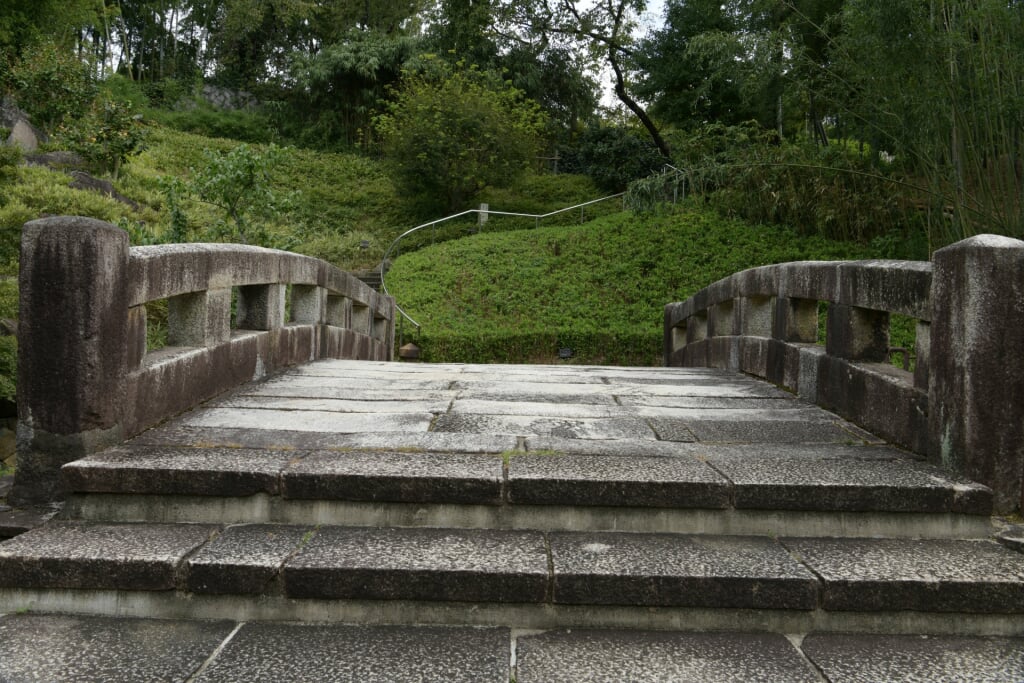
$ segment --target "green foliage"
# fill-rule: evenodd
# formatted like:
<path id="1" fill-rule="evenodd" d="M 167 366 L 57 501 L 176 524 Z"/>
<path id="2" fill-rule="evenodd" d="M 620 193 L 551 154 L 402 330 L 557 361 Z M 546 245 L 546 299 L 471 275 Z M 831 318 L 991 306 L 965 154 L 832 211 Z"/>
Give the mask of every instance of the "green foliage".
<path id="1" fill-rule="evenodd" d="M 298 57 L 293 67 L 299 86 L 292 91 L 288 106 L 281 109 L 280 128 L 299 144 L 322 149 L 353 146 L 360 142 L 367 143 L 374 111 L 387 96 L 389 88 L 398 83 L 405 65 L 414 55 L 419 42 L 417 38 L 353 29 L 336 42 L 311 55 Z"/>
<path id="2" fill-rule="evenodd" d="M 861 137 L 902 159 L 909 173 L 928 190 L 917 194 L 916 201 L 927 206 L 928 235 L 932 248 L 981 232 L 994 232 L 1024 238 L 1024 174 L 1020 168 L 1024 149 L 1024 17 L 1019 3 L 994 0 L 917 2 L 913 0 L 895 0 L 885 3 L 847 0 L 842 17 L 844 31 L 838 41 L 833 94 L 857 119 Z"/>
<path id="3" fill-rule="evenodd" d="M 564 166 L 567 171 L 588 175 L 599 188 L 607 192 L 623 192 L 630 182 L 647 176 L 659 169 L 666 161 L 653 144 L 630 129 L 616 126 L 590 127 L 580 138 L 575 148 L 564 151 Z"/>
<path id="4" fill-rule="evenodd" d="M 3 199 L 3 187 L 16 181 L 18 176 L 18 167 L 22 159 L 22 154 L 20 148 L 13 146 L 4 145 L 0 144 L 0 205 L 2 205 Z"/>
<path id="5" fill-rule="evenodd" d="M 0 337 L 0 400 L 13 402 L 16 398 L 17 355 L 17 338 L 12 336 Z M 0 318 L 11 319 L 18 319 L 18 286 L 16 277 L 1 277 L 0 282 Z"/>
<path id="6" fill-rule="evenodd" d="M 0 5 L 0 55 L 6 54 L 17 57 L 25 47 L 42 39 L 49 39 L 57 43 L 65 43 L 84 25 L 94 22 L 97 18 L 97 4 L 92 0 L 4 0 Z M 4 60 L 0 58 L 0 70 Z"/>
<path id="7" fill-rule="evenodd" d="M 423 347 L 425 360 L 471 362 L 557 362 L 558 347 L 574 348 L 574 362 L 660 365 L 664 304 L 682 300 L 714 281 L 748 267 L 794 260 L 864 258 L 870 253 L 862 246 L 811 237 L 801 237 L 790 231 L 722 218 L 712 210 L 687 206 L 658 216 L 637 217 L 621 212 L 580 226 L 554 227 L 507 233 L 486 233 L 430 247 L 398 259 L 388 277 L 388 287 L 402 307 L 423 326 L 416 342 Z"/>
<path id="8" fill-rule="evenodd" d="M 26 49 L 22 57 L 12 68 L 10 74 L 11 85 L 17 92 L 18 103 L 32 118 L 34 122 L 49 131 L 53 131 L 67 119 L 76 117 L 88 109 L 97 91 L 97 87 L 88 64 L 79 59 L 73 52 L 48 41 L 37 43 Z"/>
<path id="9" fill-rule="evenodd" d="M 519 91 L 487 74 L 472 68 L 463 68 L 435 78 L 426 73 L 408 74 L 402 87 L 385 113 L 377 118 L 376 126 L 383 139 L 385 150 L 395 167 L 396 182 L 413 198 L 421 213 L 431 215 L 464 209 L 488 185 L 505 186 L 524 172 L 536 155 L 544 118 L 536 104 L 523 99 Z"/>
<path id="10" fill-rule="evenodd" d="M 140 111 L 151 105 L 149 96 L 142 85 L 120 74 L 116 73 L 110 75 L 99 83 L 100 96 L 113 101 L 126 103 L 132 111 Z"/>
<path id="11" fill-rule="evenodd" d="M 172 110 L 160 109 L 150 109 L 145 113 L 148 119 L 183 132 L 214 138 L 221 138 L 252 143 L 269 143 L 278 136 L 267 114 L 257 111 L 234 110 L 230 111 L 217 109 L 205 101 L 197 100 L 192 102 L 189 108 Z"/>
<path id="12" fill-rule="evenodd" d="M 869 153 L 861 153 L 857 147 L 833 145 L 822 147 L 807 141 L 793 142 L 779 141 L 775 133 L 752 122 L 738 126 L 708 125 L 689 134 L 679 133 L 673 139 L 680 171 L 658 175 L 632 184 L 627 201 L 636 212 L 650 211 L 661 201 L 697 194 L 725 214 L 752 222 L 790 226 L 802 235 L 818 235 L 830 239 L 867 243 L 894 237 L 904 244 L 921 245 L 912 238 L 918 228 L 914 211 L 908 211 L 908 184 Z M 927 258 L 926 249 L 905 255 L 912 258 Z"/>
<path id="13" fill-rule="evenodd" d="M 269 169 L 280 160 L 281 150 L 272 144 L 260 150 L 242 143 L 223 154 L 208 152 L 204 154 L 206 164 L 194 176 L 191 187 L 199 199 L 224 211 L 224 219 L 213 226 L 211 236 L 249 243 L 266 244 L 268 240 L 262 222 L 276 212 L 285 203 L 291 200 L 290 196 L 282 195 L 274 189 L 269 177 Z"/>
<path id="14" fill-rule="evenodd" d="M 74 120 L 69 126 L 62 126 L 58 132 L 59 136 L 71 148 L 101 171 L 111 173 L 114 179 L 118 178 L 121 167 L 144 149 L 146 132 L 141 123 L 140 116 L 134 114 L 130 103 L 116 101 L 103 96 L 94 102 L 87 116 Z"/>

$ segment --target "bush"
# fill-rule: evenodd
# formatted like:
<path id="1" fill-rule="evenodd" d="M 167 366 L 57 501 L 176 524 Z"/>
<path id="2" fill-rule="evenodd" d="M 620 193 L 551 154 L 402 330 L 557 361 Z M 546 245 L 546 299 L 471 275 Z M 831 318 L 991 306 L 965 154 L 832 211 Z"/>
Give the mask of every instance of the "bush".
<path id="1" fill-rule="evenodd" d="M 86 112 L 97 92 L 97 86 L 88 64 L 77 58 L 73 51 L 61 48 L 52 42 L 39 42 L 27 49 L 11 70 L 10 77 L 11 84 L 18 94 L 18 103 L 32 118 L 36 124 L 51 132 L 67 119 L 79 116 Z"/>
<path id="2" fill-rule="evenodd" d="M 537 103 L 523 99 L 522 94 L 492 74 L 482 73 L 473 68 L 463 68 L 439 77 L 428 74 L 407 74 L 404 84 L 385 114 L 377 117 L 376 126 L 382 137 L 386 153 L 394 164 L 398 183 L 415 201 L 423 215 L 454 212 L 467 208 L 485 186 L 506 186 L 520 176 L 534 160 L 545 121 Z"/>
<path id="3" fill-rule="evenodd" d="M 865 244 L 886 236 L 899 235 L 899 240 L 910 244 L 918 230 L 913 213 L 906 210 L 913 202 L 907 185 L 893 169 L 879 163 L 874 155 L 849 145 L 818 146 L 809 141 L 781 142 L 776 135 L 753 122 L 736 126 L 708 125 L 690 133 L 679 133 L 673 141 L 681 174 L 669 174 L 636 182 L 630 189 L 631 206 L 647 211 L 655 201 L 670 197 L 677 188 L 680 195 L 698 195 L 725 214 L 754 222 L 793 227 L 801 235 L 816 235 L 839 241 L 855 241 Z M 915 252 L 907 257 L 924 258 L 928 254 Z"/>
<path id="4" fill-rule="evenodd" d="M 647 176 L 661 168 L 666 161 L 654 145 L 631 130 L 623 127 L 594 127 L 586 131 L 575 148 L 562 150 L 563 164 L 566 171 L 588 175 L 600 189 L 614 193 L 625 191 L 630 182 Z"/>
<path id="5" fill-rule="evenodd" d="M 147 118 L 179 131 L 215 138 L 222 138 L 251 143 L 269 143 L 278 137 L 268 118 L 258 112 L 218 110 L 204 101 L 197 101 L 193 109 L 174 111 L 151 109 L 146 112 Z"/>
<path id="6" fill-rule="evenodd" d="M 132 157 L 139 154 L 144 148 L 146 133 L 140 122 L 141 117 L 133 114 L 131 104 L 127 102 L 118 102 L 105 96 L 97 99 L 86 116 L 59 130 L 60 138 L 101 172 L 110 172 L 116 181 L 122 166 Z"/>

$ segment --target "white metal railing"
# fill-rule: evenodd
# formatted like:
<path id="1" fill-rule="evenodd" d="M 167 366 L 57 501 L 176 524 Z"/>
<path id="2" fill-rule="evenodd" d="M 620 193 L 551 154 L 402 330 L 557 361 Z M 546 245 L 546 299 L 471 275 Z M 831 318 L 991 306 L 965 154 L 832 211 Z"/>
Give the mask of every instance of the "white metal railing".
<path id="1" fill-rule="evenodd" d="M 535 228 L 539 227 L 541 220 L 579 209 L 581 213 L 581 223 L 583 219 L 583 212 L 586 207 L 614 199 L 623 197 L 625 193 L 619 193 L 543 214 L 531 214 L 511 212 L 493 211 L 486 208 L 471 209 L 417 226 L 406 231 L 397 237 L 387 249 L 382 260 L 381 271 L 381 289 L 385 295 L 392 296 L 387 288 L 385 280 L 386 275 L 384 266 L 388 261 L 394 251 L 398 255 L 400 242 L 405 238 L 425 228 L 435 228 L 439 225 L 456 219 L 475 214 L 485 221 L 488 216 L 503 216 L 535 219 Z M 418 329 L 420 329 L 420 324 L 410 317 L 396 301 L 395 308 L 398 313 Z"/>

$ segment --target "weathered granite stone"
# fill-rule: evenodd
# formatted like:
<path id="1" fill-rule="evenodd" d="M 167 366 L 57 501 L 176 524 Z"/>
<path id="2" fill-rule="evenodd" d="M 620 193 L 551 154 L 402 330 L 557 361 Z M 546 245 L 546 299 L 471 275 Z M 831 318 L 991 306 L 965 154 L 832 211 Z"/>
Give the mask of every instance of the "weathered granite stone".
<path id="1" fill-rule="evenodd" d="M 0 679 L 8 683 L 26 683 L 30 681 L 60 681 L 64 683 L 133 683 L 139 681 L 163 681 L 184 683 L 193 675 L 235 628 L 232 622 L 189 621 L 77 616 L 20 614 L 0 618 Z"/>
<path id="2" fill-rule="evenodd" d="M 812 634 L 804 639 L 801 649 L 832 683 L 873 683 L 879 681 L 956 681 L 960 683 L 1001 683 L 1024 680 L 1024 639 L 911 635 Z"/>
<path id="3" fill-rule="evenodd" d="M 125 446 L 106 451 L 69 463 L 61 469 L 67 490 L 78 492 L 148 493 L 166 495 L 207 495 L 244 496 L 261 492 L 278 494 L 280 475 L 288 464 L 303 457 L 306 452 L 265 450 L 244 448 L 206 448 Z"/>
<path id="4" fill-rule="evenodd" d="M 830 610 L 875 611 L 913 610 L 929 612 L 1024 613 L 1024 556 L 989 540 L 942 540 L 817 538 L 813 539 L 787 539 L 782 542 L 822 579 L 822 606 Z"/>
<path id="5" fill-rule="evenodd" d="M 275 592 L 273 584 L 278 578 L 284 562 L 316 533 L 312 527 L 259 524 L 228 526 L 215 540 L 205 546 L 186 562 L 185 588 L 191 592 L 207 594 L 262 594 Z"/>
<path id="6" fill-rule="evenodd" d="M 733 482 L 736 508 L 813 510 L 920 512 L 958 512 L 988 515 L 991 511 L 991 491 L 977 484 L 952 478 L 937 468 L 925 464 L 906 461 L 848 459 L 831 456 L 814 460 L 804 457 L 720 456 L 710 455 L 707 461 Z"/>
<path id="7" fill-rule="evenodd" d="M 728 482 L 709 467 L 692 457 L 618 457 L 595 460 L 595 456 L 579 455 L 538 455 L 522 454 L 509 458 L 508 488 L 510 502 L 524 504 L 698 508 L 726 508 L 730 502 L 730 487 Z"/>
<path id="8" fill-rule="evenodd" d="M 19 282 L 20 304 L 18 390 L 19 428 L 19 466 L 12 500 L 20 504 L 60 498 L 59 465 L 120 441 L 126 370 L 126 351 L 128 235 L 121 229 L 89 218 L 59 217 L 27 222 L 22 230 Z"/>
<path id="9" fill-rule="evenodd" d="M 618 533 L 553 533 L 549 535 L 554 572 L 554 602 L 565 604 L 602 604 L 726 608 L 757 608 L 814 609 L 817 598 L 817 581 L 813 575 L 789 556 L 784 548 L 770 539 L 757 537 L 698 536 Z"/>
<path id="10" fill-rule="evenodd" d="M 539 602 L 545 599 L 548 576 L 547 555 L 543 536 L 540 532 L 493 530 L 362 528 L 325 527 L 286 564 L 284 571 L 286 594 L 294 598 L 321 598 L 434 600 L 472 602 Z"/>
<path id="11" fill-rule="evenodd" d="M 290 465 L 284 473 L 282 494 L 285 498 L 435 503 L 500 504 L 502 495 L 503 464 L 501 458 L 491 455 L 448 453 L 406 453 L 371 451 L 349 451 L 345 452 L 317 452 Z"/>
<path id="12" fill-rule="evenodd" d="M 195 427 L 238 428 L 258 430 L 289 430 L 311 432 L 353 433 L 362 432 L 407 432 L 411 431 L 426 432 L 435 417 L 429 413 L 397 413 L 378 415 L 362 413 L 340 413 L 321 411 L 304 411 L 300 414 L 286 410 L 252 410 L 229 408 L 210 408 L 196 411 L 182 418 L 182 424 Z"/>
<path id="13" fill-rule="evenodd" d="M 446 414 L 435 420 L 432 430 L 436 432 L 451 432 L 467 434 L 490 434 L 524 436 L 549 436 L 562 438 L 603 440 L 612 439 L 656 439 L 655 434 L 643 420 L 631 417 L 611 418 L 565 418 L 553 417 Z"/>
<path id="14" fill-rule="evenodd" d="M 52 522 L 0 544 L 0 585 L 24 588 L 69 588 L 135 590 L 169 590 L 175 587 L 176 569 L 187 555 L 207 542 L 217 527 L 202 525 L 144 524 L 113 524 L 78 522 Z"/>
<path id="15" fill-rule="evenodd" d="M 620 683 L 627 680 L 633 683 L 746 683 L 757 681 L 780 683 L 814 683 L 820 679 L 787 639 L 779 634 L 634 632 L 579 631 L 573 630 L 517 637 L 516 683 Z"/>
<path id="16" fill-rule="evenodd" d="M 839 425 L 820 421 L 789 421 L 783 420 L 761 421 L 733 421 L 702 420 L 688 422 L 687 427 L 701 442 L 752 443 L 830 443 L 849 444 L 858 440 L 856 436 Z"/>
<path id="17" fill-rule="evenodd" d="M 211 427 L 192 427 L 173 422 L 153 429 L 135 438 L 131 443 L 135 445 L 157 446 L 178 445 L 197 447 L 253 448 L 279 450 L 350 450 L 369 449 L 414 452 L 500 453 L 517 447 L 517 438 L 511 435 L 466 434 L 426 432 L 401 432 L 340 434 L 333 432 L 311 432 L 288 430 L 265 430 Z"/>
<path id="18" fill-rule="evenodd" d="M 296 681 L 380 683 L 393 683 L 401 681 L 434 681 L 450 683 L 508 683 L 510 674 L 509 657 L 509 632 L 505 629 L 434 627 L 267 624 L 249 623 L 241 629 L 212 663 L 195 680 L 199 683 L 249 683 L 253 681 Z"/>
<path id="19" fill-rule="evenodd" d="M 995 235 L 980 235 L 939 250 L 933 255 L 932 310 L 930 342 L 929 429 L 932 460 L 994 489 L 996 510 L 1004 511 L 1020 510 L 1024 504 L 1024 419 L 1020 419 L 1024 396 L 1024 353 L 1024 242 Z"/>

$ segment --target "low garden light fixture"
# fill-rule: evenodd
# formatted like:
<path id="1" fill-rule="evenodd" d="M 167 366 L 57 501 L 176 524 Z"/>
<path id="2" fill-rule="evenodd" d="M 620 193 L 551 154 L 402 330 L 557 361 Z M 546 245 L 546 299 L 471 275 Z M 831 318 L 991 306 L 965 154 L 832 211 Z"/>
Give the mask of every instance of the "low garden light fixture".
<path id="1" fill-rule="evenodd" d="M 563 347 L 558 349 L 558 357 L 563 360 L 567 360 L 573 357 L 574 353 L 573 349 L 568 347 Z"/>

